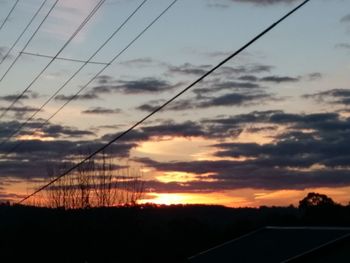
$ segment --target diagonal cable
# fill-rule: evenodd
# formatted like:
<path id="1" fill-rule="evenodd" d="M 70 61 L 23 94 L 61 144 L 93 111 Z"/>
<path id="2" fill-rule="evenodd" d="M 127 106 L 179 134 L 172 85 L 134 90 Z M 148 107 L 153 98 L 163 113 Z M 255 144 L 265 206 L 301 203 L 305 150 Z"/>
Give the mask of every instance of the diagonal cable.
<path id="1" fill-rule="evenodd" d="M 0 27 L 0 32 L 4 26 L 15 9 L 19 1 L 20 0 L 16 0 L 16 1 L 12 7 L 8 14 L 2 23 Z"/>

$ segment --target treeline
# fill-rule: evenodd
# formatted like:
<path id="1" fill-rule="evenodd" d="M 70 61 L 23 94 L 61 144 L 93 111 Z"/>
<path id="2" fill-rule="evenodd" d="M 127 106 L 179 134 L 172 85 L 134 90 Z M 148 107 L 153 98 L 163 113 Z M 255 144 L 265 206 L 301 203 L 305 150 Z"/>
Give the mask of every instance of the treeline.
<path id="1" fill-rule="evenodd" d="M 301 201 L 298 207 L 291 206 L 287 207 L 229 208 L 220 206 L 186 205 L 166 206 L 150 205 L 135 206 L 131 205 L 115 208 L 96 208 L 68 210 L 4 205 L 0 207 L 0 253 L 3 262 L 66 262 L 97 263 L 111 262 L 146 263 L 150 262 L 155 263 L 162 262 L 177 263 L 186 262 L 187 257 L 264 226 L 345 226 L 350 227 L 350 207 L 337 204 L 329 197 L 315 193 L 311 193 Z"/>

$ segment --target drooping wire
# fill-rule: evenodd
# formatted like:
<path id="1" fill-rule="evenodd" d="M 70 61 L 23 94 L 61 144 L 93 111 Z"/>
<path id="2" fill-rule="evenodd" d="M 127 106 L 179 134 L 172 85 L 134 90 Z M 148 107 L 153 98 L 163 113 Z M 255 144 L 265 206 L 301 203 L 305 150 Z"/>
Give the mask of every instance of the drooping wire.
<path id="1" fill-rule="evenodd" d="M 9 110 L 13 107 L 36 82 L 42 75 L 50 66 L 68 45 L 83 28 L 98 10 L 106 0 L 100 0 L 90 13 L 88 15 L 82 22 L 79 26 L 56 54 L 49 62 L 31 82 L 12 102 L 6 109 L 4 109 L 0 115 L 0 119 L 2 119 Z"/>
<path id="2" fill-rule="evenodd" d="M 5 139 L 0 143 L 0 147 L 6 143 L 26 126 L 47 104 L 55 98 L 57 94 L 73 80 L 81 71 L 85 66 L 89 64 L 92 59 L 106 46 L 108 42 L 114 38 L 117 34 L 128 22 L 142 7 L 148 0 L 143 0 L 140 4 L 123 22 L 104 42 L 90 57 L 77 71 L 75 71 L 73 75 L 61 86 L 36 110 L 33 113 L 25 122 L 21 123 L 19 127 L 15 130 Z M 117 57 L 109 62 L 110 63 L 105 63 L 104 69 L 97 74 L 89 83 L 83 86 L 84 89 L 100 74 L 113 62 L 117 59 Z M 42 128 L 45 124 L 55 116 L 51 116 L 50 119 L 43 122 L 42 125 L 33 131 L 33 136 L 37 131 L 37 130 Z M 72 99 L 67 101 L 68 103 L 65 103 L 64 106 L 59 109 L 54 115 L 55 115 L 65 107 Z M 127 48 L 122 52 L 118 54 L 118 57 L 128 49 Z M 10 151 L 5 154 L 5 156 L 12 152 L 12 148 Z M 17 144 L 24 143 L 22 141 Z M 128 44 L 128 48 L 131 46 Z M 19 146 L 15 146 L 16 148 Z M 134 42 L 137 40 L 133 41 Z"/>
<path id="3" fill-rule="evenodd" d="M 134 124 L 129 128 L 115 137 L 107 143 L 101 147 L 67 170 L 46 184 L 42 186 L 24 198 L 19 201 L 18 204 L 21 204 L 30 198 L 48 187 L 69 174 L 99 153 L 102 152 L 111 145 L 122 138 L 144 122 L 151 117 L 160 111 L 183 94 L 192 88 L 225 64 L 231 60 L 254 43 L 274 28 L 283 21 L 294 13 L 301 8 L 311 0 L 305 0 L 300 4 L 285 15 L 263 31 L 232 54 L 223 60 L 215 66 L 178 93 L 172 97 L 153 111 Z"/>
<path id="4" fill-rule="evenodd" d="M 24 29 L 21 33 L 16 40 L 8 50 L 5 55 L 1 58 L 0 65 L 5 61 L 12 51 L 14 47 L 15 47 L 27 30 L 33 22 L 40 12 L 44 6 L 47 2 L 49 0 L 44 0 L 37 11 L 35 13 L 32 17 L 31 19 Z"/>
<path id="5" fill-rule="evenodd" d="M 16 1 L 10 10 L 8 14 L 5 18 L 1 25 L 0 26 L 0 32 L 4 26 L 15 9 L 19 1 L 20 0 L 16 0 Z"/>

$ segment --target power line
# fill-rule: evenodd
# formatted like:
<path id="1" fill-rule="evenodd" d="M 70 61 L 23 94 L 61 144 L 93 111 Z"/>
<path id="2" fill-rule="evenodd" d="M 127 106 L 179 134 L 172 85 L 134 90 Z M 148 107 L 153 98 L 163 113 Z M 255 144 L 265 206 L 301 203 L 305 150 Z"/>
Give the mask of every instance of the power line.
<path id="1" fill-rule="evenodd" d="M 16 0 L 16 2 L 14 4 L 6 17 L 0 27 L 0 32 L 4 26 L 13 12 L 17 5 L 19 1 L 20 0 Z"/>
<path id="2" fill-rule="evenodd" d="M 26 88 L 15 98 L 12 102 L 0 115 L 0 119 L 4 117 L 4 116 L 23 96 L 31 87 L 42 75 L 50 66 L 56 59 L 59 55 L 68 45 L 81 30 L 93 16 L 98 10 L 106 0 L 100 0 L 90 13 L 88 15 L 74 32 L 71 36 L 64 44 L 61 48 L 56 54 L 50 61 L 40 72 Z"/>
<path id="3" fill-rule="evenodd" d="M 72 101 L 100 75 L 108 66 L 106 66 L 97 73 L 83 86 L 68 100 L 57 110 L 47 119 L 38 127 L 30 134 L 33 135 L 42 128 L 62 110 L 66 106 Z M 174 0 L 165 10 L 148 25 L 123 49 L 114 57 L 110 60 L 109 65 L 116 61 L 119 57 L 131 47 L 133 43 L 135 43 L 143 34 L 171 8 L 178 0 Z M 5 154 L 3 157 L 4 159 L 26 141 L 20 141 Z M 6 142 L 10 140 L 24 125 L 23 124 L 18 129 L 3 141 L 0 145 L 1 146 Z M 118 30 L 109 37 L 110 40 L 113 36 L 131 17 L 125 20 Z M 143 1 L 139 7 L 134 11 L 132 15 L 147 1 Z M 73 75 L 71 78 L 75 77 Z M 70 81 L 69 79 L 66 83 Z"/>
<path id="4" fill-rule="evenodd" d="M 54 59 L 58 60 L 69 61 L 71 62 L 86 63 L 100 65 L 107 65 L 108 63 L 101 62 L 89 61 L 85 60 L 81 60 L 69 58 L 59 57 L 57 57 Z M 27 52 L 21 52 L 22 54 L 32 56 L 47 58 L 55 58 L 53 57 L 55 56 L 51 56 L 42 54 Z"/>
<path id="5" fill-rule="evenodd" d="M 79 73 L 107 44 L 111 40 L 128 22 L 141 8 L 148 0 L 143 0 L 139 6 L 126 18 L 123 22 L 106 40 L 90 57 L 60 88 L 56 90 L 54 94 L 49 97 L 43 104 L 24 122 L 5 139 L 0 143 L 0 147 L 11 139 L 15 135 L 19 132 L 47 105 L 50 101 L 54 99 L 57 94 L 70 82 L 76 77 Z M 44 121 L 41 126 L 34 130 L 32 134 L 35 134 L 38 129 L 40 129 L 51 119 L 68 104 L 72 100 L 68 100 L 68 103 L 65 103 L 59 110 L 54 113 L 54 115 L 49 118 L 49 120 Z M 105 63 L 105 67 L 91 80 L 82 88 L 85 88 L 103 71 L 112 63 L 114 62 L 116 58 L 113 58 L 109 63 Z M 10 151 L 6 153 L 5 158 L 13 150 L 19 146 L 15 145 Z M 123 53 L 127 50 L 124 48 Z M 122 54 L 119 52 L 118 57 Z M 22 141 L 18 144 L 20 144 L 24 141 Z"/>
<path id="6" fill-rule="evenodd" d="M 33 22 L 44 6 L 47 2 L 49 0 L 44 0 L 37 11 L 35 13 L 32 17 L 31 19 L 24 29 L 13 44 L 7 52 L 2 58 L 0 62 L 0 65 L 4 62 L 9 55 L 13 49 L 17 44 L 27 30 Z"/>
<path id="7" fill-rule="evenodd" d="M 98 149 L 94 152 L 78 163 L 64 172 L 63 173 L 35 191 L 19 201 L 18 204 L 22 203 L 41 191 L 45 189 L 60 179 L 64 177 L 76 169 L 99 153 L 103 151 L 115 142 L 123 137 L 129 133 L 148 119 L 155 114 L 160 111 L 183 94 L 217 70 L 219 68 L 228 62 L 250 46 L 270 31 L 287 18 L 301 8 L 311 0 L 306 0 L 303 2 L 281 18 L 274 23 L 251 40 L 218 64 L 185 88 L 164 103 L 139 121 L 134 124 L 129 128 L 115 137 L 106 144 Z"/>
<path id="8" fill-rule="evenodd" d="M 38 25 L 36 29 L 32 34 L 29 39 L 24 46 L 21 51 L 21 52 L 25 51 L 25 50 L 37 33 L 41 27 L 47 19 L 56 6 L 59 0 L 56 0 L 49 10 L 48 12 L 42 20 L 40 24 Z M 8 68 L 5 72 L 0 79 L 0 83 L 1 83 L 8 73 L 13 67 L 17 62 L 21 55 L 21 53 L 19 53 Z"/>

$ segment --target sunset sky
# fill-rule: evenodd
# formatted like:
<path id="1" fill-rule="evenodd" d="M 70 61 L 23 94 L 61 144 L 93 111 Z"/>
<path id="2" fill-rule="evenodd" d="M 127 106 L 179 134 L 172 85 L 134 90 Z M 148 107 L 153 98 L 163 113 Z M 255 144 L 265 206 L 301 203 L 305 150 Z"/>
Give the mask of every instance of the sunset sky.
<path id="1" fill-rule="evenodd" d="M 146 192 L 143 202 L 221 204 L 234 207 L 295 204 L 310 191 L 322 192 L 345 204 L 350 201 L 350 0 L 311 0 L 309 3 L 245 51 L 109 149 L 120 166 L 138 167 L 144 173 L 143 178 L 146 182 Z M 0 200 L 16 200 L 30 192 L 46 178 L 48 166 L 72 161 L 80 153 L 93 151 L 130 126 L 199 77 L 301 2 L 297 0 L 179 0 L 151 28 L 97 77 L 80 95 L 33 135 L 34 131 L 102 68 L 105 64 L 89 64 L 10 141 L 2 143 L 83 65 L 78 62 L 55 60 L 34 84 L 30 84 L 52 59 L 22 54 L 0 83 L 0 110 L 4 111 L 24 89 L 31 85 L 23 97 L 0 120 Z M 87 60 L 141 3 L 141 0 L 107 0 L 86 25 L 57 57 Z M 23 52 L 55 56 L 96 4 L 98 0 L 60 0 Z M 120 52 L 156 17 L 170 4 L 173 0 L 148 0 L 119 32 L 91 61 L 107 63 Z M 20 1 L 0 32 L 0 61 L 29 22 L 44 0 Z M 7 58 L 0 65 L 1 79 L 55 1 L 47 0 L 39 14 Z M 0 25 L 1 25 L 16 0 L 0 0 Z M 19 141 L 25 141 L 8 156 L 7 152 Z"/>

